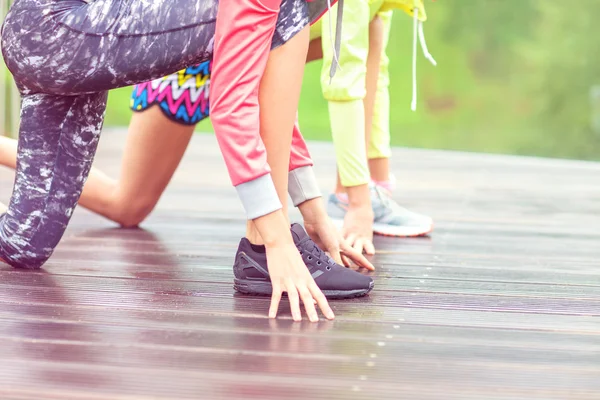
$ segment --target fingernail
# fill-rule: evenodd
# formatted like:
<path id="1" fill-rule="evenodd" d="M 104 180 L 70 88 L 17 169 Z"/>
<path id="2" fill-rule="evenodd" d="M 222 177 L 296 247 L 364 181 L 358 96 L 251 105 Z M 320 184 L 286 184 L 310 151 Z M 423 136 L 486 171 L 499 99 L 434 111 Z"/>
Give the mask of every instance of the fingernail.
<path id="1" fill-rule="evenodd" d="M 294 321 L 301 321 L 301 316 L 298 314 L 293 314 L 293 317 Z"/>
<path id="2" fill-rule="evenodd" d="M 276 314 L 274 312 L 270 312 L 272 313 L 269 313 L 269 318 L 273 318 L 272 319 L 276 317 Z"/>

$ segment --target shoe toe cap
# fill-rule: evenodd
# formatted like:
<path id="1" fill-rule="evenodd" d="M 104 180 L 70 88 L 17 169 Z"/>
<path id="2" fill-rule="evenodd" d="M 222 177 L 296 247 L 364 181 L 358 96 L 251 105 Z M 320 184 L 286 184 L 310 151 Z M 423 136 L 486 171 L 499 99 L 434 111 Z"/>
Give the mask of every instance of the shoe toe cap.
<path id="1" fill-rule="evenodd" d="M 371 277 L 345 267 L 339 265 L 335 265 L 327 273 L 316 279 L 316 281 L 321 290 L 351 291 L 358 290 L 367 290 L 373 287 L 374 283 Z"/>

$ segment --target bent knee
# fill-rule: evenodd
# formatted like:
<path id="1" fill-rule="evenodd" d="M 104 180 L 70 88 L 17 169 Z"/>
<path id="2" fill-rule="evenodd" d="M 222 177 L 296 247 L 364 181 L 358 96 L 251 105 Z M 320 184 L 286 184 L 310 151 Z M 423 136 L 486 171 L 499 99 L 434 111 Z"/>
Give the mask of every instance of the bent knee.
<path id="1" fill-rule="evenodd" d="M 131 202 L 121 207 L 118 215 L 115 220 L 122 228 L 134 228 L 139 226 L 148 216 L 154 209 L 158 199 L 148 197 L 150 198 L 141 198 Z"/>

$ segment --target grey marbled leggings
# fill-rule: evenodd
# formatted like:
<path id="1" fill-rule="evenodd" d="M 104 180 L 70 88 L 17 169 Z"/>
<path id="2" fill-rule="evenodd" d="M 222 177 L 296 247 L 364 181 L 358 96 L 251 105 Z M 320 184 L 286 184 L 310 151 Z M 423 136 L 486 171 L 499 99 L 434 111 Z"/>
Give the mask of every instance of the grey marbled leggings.
<path id="1" fill-rule="evenodd" d="M 22 96 L 21 120 L 16 177 L 8 211 L 0 217 L 0 257 L 15 267 L 40 268 L 47 260 L 62 237 L 77 203 L 92 164 L 102 126 L 108 90 L 155 79 L 211 58 L 218 0 L 17 0 L 13 5 L 2 28 L 2 50 L 7 65 L 14 77 Z M 278 24 L 271 47 L 277 47 L 308 24 L 308 15 L 290 15 L 299 12 L 307 14 L 308 8 L 303 0 L 283 0 Z"/>

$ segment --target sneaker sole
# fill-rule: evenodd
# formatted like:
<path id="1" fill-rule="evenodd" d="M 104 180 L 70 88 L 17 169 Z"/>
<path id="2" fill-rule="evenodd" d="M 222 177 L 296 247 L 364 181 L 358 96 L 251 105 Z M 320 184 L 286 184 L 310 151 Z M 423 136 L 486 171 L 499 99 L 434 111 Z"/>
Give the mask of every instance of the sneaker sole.
<path id="1" fill-rule="evenodd" d="M 379 235 L 391 237 L 416 237 L 425 236 L 429 234 L 433 231 L 433 224 L 428 227 L 400 227 L 392 226 L 385 224 L 373 223 L 373 233 Z M 341 229 L 343 226 L 344 221 L 339 219 L 331 219 L 337 227 Z"/>
<path id="2" fill-rule="evenodd" d="M 239 292 L 244 294 L 260 296 L 271 296 L 272 292 L 272 285 L 268 282 L 261 282 L 236 279 L 234 281 L 234 289 Z M 321 290 L 327 299 L 347 299 L 366 296 L 370 292 L 371 292 L 374 286 L 374 282 L 371 282 L 368 289 L 348 290 Z"/>

